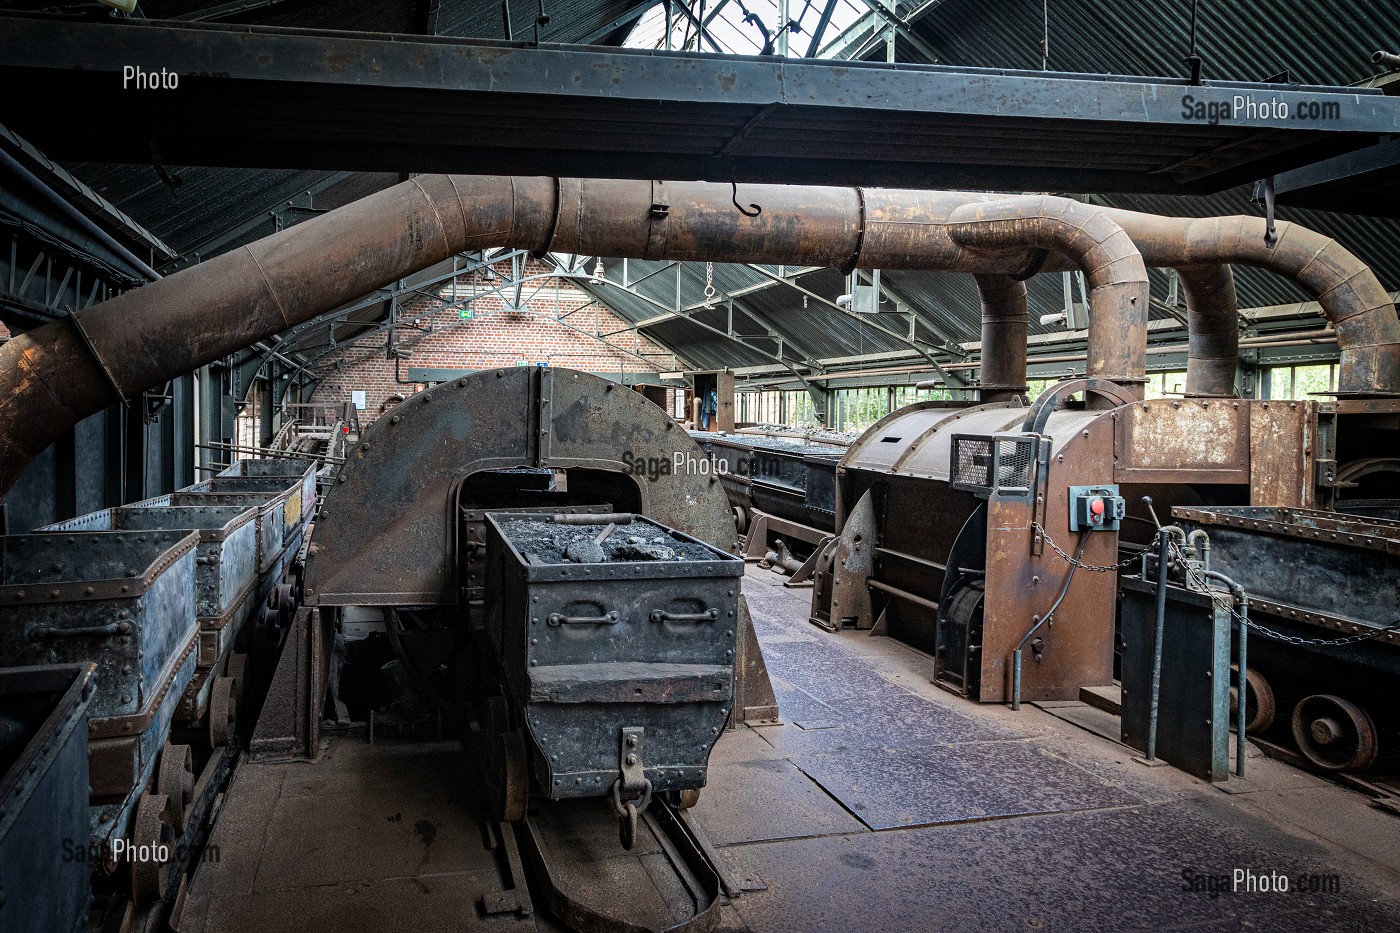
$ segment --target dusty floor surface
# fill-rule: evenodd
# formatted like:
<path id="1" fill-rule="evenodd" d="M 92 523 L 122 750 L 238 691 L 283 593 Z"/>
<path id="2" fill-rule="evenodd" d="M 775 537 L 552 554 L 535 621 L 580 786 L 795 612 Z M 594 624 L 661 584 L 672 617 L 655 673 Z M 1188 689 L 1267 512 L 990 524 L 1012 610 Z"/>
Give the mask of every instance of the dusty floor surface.
<path id="1" fill-rule="evenodd" d="M 751 568 L 744 586 L 779 697 L 783 723 L 726 733 L 713 753 L 710 784 L 694 812 L 734 875 L 753 887 L 723 909 L 720 928 L 737 931 L 1016 930 L 1400 930 L 1400 819 L 1369 807 L 1366 797 L 1271 760 L 1252 755 L 1247 777 L 1223 791 L 1168 768 L 1144 768 L 1123 747 L 1040 709 L 975 706 L 930 685 L 931 660 L 894 641 L 854 632 L 830 635 L 806 623 L 808 590 L 786 590 L 777 575 Z M 482 916 L 477 901 L 501 884 L 497 864 L 483 845 L 471 765 L 455 742 L 369 744 L 341 736 L 317 763 L 244 764 L 236 774 L 214 834 L 219 861 L 205 861 L 192 884 L 181 931 L 366 931 L 555 928 L 546 917 Z M 1235 869 L 1288 880 L 1288 892 L 1232 892 Z M 621 849 L 601 856 L 600 871 L 626 877 Z M 618 901 L 627 900 L 643 876 L 617 886 Z"/>

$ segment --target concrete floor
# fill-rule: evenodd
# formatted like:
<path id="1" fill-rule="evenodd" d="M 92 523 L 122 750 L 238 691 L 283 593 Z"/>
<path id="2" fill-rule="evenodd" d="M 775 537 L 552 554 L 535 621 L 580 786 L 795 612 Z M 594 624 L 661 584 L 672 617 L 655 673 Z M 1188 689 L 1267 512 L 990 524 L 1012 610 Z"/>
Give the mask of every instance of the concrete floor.
<path id="1" fill-rule="evenodd" d="M 1400 819 L 1370 807 L 1366 797 L 1269 759 L 1251 755 L 1245 780 L 1232 779 L 1226 792 L 1167 768 L 1143 768 L 1124 747 L 1040 709 L 975 706 L 930 685 L 931 660 L 894 641 L 854 632 L 829 635 L 805 622 L 810 590 L 784 590 L 781 577 L 750 567 L 745 588 L 782 708 L 783 724 L 728 732 L 715 748 L 709 785 L 694 813 L 733 873 L 752 888 L 723 910 L 721 927 L 736 931 L 1264 929 L 1315 930 L 1400 930 Z M 475 901 L 500 885 L 499 865 L 483 845 L 469 762 L 453 743 L 366 743 L 341 736 L 317 763 L 243 764 L 235 775 L 213 836 L 219 859 L 202 864 L 192 884 L 180 931 L 335 930 L 339 932 L 551 927 L 546 918 L 481 917 Z M 1235 869 L 1288 877 L 1288 893 L 1224 893 Z M 1090 710 L 1056 710 L 1094 729 L 1106 715 Z"/>

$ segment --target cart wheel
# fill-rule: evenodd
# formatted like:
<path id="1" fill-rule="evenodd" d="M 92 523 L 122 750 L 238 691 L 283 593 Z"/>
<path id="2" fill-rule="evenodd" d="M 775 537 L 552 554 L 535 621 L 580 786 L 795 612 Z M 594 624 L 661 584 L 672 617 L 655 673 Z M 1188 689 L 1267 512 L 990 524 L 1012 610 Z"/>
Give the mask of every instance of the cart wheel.
<path id="1" fill-rule="evenodd" d="M 233 695 L 234 691 L 234 679 L 227 677 L 217 677 L 212 687 L 209 708 L 209 734 L 211 746 L 218 748 L 228 745 L 233 734 L 236 721 L 236 707 Z"/>
<path id="2" fill-rule="evenodd" d="M 500 819 L 504 822 L 513 822 L 525 818 L 528 798 L 528 777 L 526 747 L 523 735 L 519 730 L 513 730 L 501 734 L 498 745 L 502 763 Z"/>
<path id="3" fill-rule="evenodd" d="M 130 861 L 133 902 L 140 908 L 162 899 L 166 891 L 165 868 L 173 852 L 174 843 L 177 837 L 169 799 L 165 794 L 145 794 L 139 800 L 135 814 L 132 840 L 138 857 Z"/>
<path id="4" fill-rule="evenodd" d="M 494 695 L 486 699 L 486 720 L 484 724 L 490 736 L 499 736 L 509 731 L 510 725 L 508 702 L 504 696 Z"/>
<path id="5" fill-rule="evenodd" d="M 161 754 L 156 780 L 156 791 L 169 799 L 172 820 L 176 827 L 183 828 L 185 824 L 185 809 L 192 799 L 194 782 L 191 746 L 167 744 Z"/>
<path id="6" fill-rule="evenodd" d="M 1276 700 L 1272 689 L 1266 678 L 1255 669 L 1251 667 L 1246 674 L 1247 719 L 1246 724 L 1246 734 L 1258 734 L 1266 731 L 1272 726 L 1276 717 Z M 1232 730 L 1237 720 L 1238 700 L 1238 665 L 1231 665 L 1232 681 L 1230 689 L 1231 723 Z"/>
<path id="7" fill-rule="evenodd" d="M 748 525 L 748 518 L 746 510 L 739 506 L 733 506 L 732 510 L 738 534 L 742 535 L 747 531 Z"/>
<path id="8" fill-rule="evenodd" d="M 247 663 L 247 657 L 246 653 L 236 652 L 230 655 L 226 668 L 226 676 L 234 681 L 233 696 L 235 703 L 241 703 L 245 675 Z"/>
<path id="9" fill-rule="evenodd" d="M 280 583 L 273 590 L 279 594 L 277 605 L 279 627 L 289 626 L 296 612 L 296 603 L 293 593 L 294 589 L 291 583 Z"/>
<path id="10" fill-rule="evenodd" d="M 1322 769 L 1340 771 L 1364 771 L 1374 763 L 1378 749 L 1378 736 L 1373 722 L 1364 709 L 1341 697 L 1330 695 L 1312 695 L 1300 701 L 1294 711 L 1292 722 L 1293 735 L 1300 751 L 1312 762 Z"/>
<path id="11" fill-rule="evenodd" d="M 679 796 L 678 805 L 679 809 L 685 810 L 693 808 L 698 802 L 700 794 L 700 788 L 688 788 L 680 791 Z"/>

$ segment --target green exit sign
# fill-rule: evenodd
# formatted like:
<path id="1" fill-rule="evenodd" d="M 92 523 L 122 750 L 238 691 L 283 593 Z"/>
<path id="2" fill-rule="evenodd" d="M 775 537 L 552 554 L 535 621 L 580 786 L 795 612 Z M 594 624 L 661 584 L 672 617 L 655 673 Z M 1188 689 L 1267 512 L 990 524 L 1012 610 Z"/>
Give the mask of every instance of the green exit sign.
<path id="1" fill-rule="evenodd" d="M 459 319 L 469 320 L 474 318 L 474 310 L 469 308 L 459 309 Z"/>

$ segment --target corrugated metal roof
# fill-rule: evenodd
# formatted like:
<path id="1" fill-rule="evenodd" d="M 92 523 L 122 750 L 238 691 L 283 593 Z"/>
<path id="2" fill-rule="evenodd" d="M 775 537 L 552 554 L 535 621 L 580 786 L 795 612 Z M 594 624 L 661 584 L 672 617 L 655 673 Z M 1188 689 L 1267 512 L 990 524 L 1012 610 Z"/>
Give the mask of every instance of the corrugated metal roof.
<path id="1" fill-rule="evenodd" d="M 588 38 L 630 12 L 652 6 L 652 0 L 544 0 L 543 7 L 550 20 L 540 31 L 541 42 L 573 43 Z M 469 2 L 452 2 L 443 2 L 439 12 L 437 33 L 441 35 L 478 38 L 504 38 L 504 31 L 501 4 L 495 0 L 473 0 Z M 537 4 L 528 1 L 512 4 L 511 11 L 513 36 L 517 39 L 532 38 L 535 20 L 538 13 Z M 595 44 L 609 44 L 618 40 L 610 34 L 598 38 Z"/>
<path id="2" fill-rule="evenodd" d="M 1228 3 L 1206 2 L 1198 4 L 1197 45 L 1205 79 L 1263 81 L 1285 71 L 1304 84 L 1350 84 L 1376 74 L 1369 57 L 1376 49 L 1400 49 L 1400 5 L 1372 0 L 1330 0 L 1324 3 L 1276 3 L 1263 0 L 1236 0 Z M 1186 76 L 1183 60 L 1189 50 L 1191 0 L 1057 0 L 1049 5 L 1049 69 L 1059 71 L 1145 76 Z M 1041 68 L 1041 47 L 1045 32 L 1042 4 L 1025 0 L 944 0 L 913 25 L 914 31 L 940 54 L 942 64 L 1023 69 Z"/>
<path id="3" fill-rule="evenodd" d="M 67 168 L 181 254 L 193 249 L 201 242 L 254 215 L 256 211 L 271 208 L 324 177 L 324 172 L 268 171 L 264 170 L 172 167 L 166 170 L 181 181 L 178 189 L 167 186 L 150 166 L 76 163 Z"/>
<path id="4" fill-rule="evenodd" d="M 217 18 L 219 22 L 386 33 L 425 33 L 427 24 L 426 5 L 419 0 L 322 0 L 318 2 L 276 3 Z M 550 20 L 541 30 L 541 41 L 566 43 L 577 42 L 605 28 L 631 10 L 652 6 L 651 0 L 545 0 L 544 9 Z M 439 0 L 435 25 L 436 35 L 500 40 L 505 34 L 500 0 Z M 200 18 L 212 5 L 206 0 L 143 0 L 140 6 L 147 19 Z M 532 38 L 538 10 L 536 2 L 517 2 L 510 7 L 514 39 Z M 605 44 L 607 35 L 598 41 Z"/>

